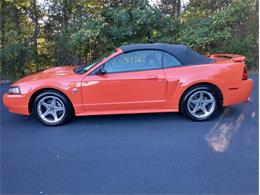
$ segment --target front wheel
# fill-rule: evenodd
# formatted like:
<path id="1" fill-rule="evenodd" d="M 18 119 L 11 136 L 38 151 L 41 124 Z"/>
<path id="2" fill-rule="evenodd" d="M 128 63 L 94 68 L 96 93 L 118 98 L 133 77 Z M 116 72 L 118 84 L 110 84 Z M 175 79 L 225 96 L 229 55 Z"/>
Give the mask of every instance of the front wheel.
<path id="1" fill-rule="evenodd" d="M 35 100 L 33 105 L 33 109 L 34 113 L 38 120 L 47 125 L 54 126 L 63 124 L 68 121 L 71 116 L 72 111 L 70 103 L 64 95 L 60 93 L 53 90 L 48 90 L 38 95 Z"/>
<path id="2" fill-rule="evenodd" d="M 198 121 L 203 121 L 211 118 L 215 116 L 219 110 L 220 107 L 219 100 L 218 96 L 215 90 L 207 86 L 203 86 L 201 87 L 197 87 L 190 89 L 186 94 L 185 92 L 184 96 L 182 100 L 181 107 L 182 112 L 190 118 L 190 119 Z"/>

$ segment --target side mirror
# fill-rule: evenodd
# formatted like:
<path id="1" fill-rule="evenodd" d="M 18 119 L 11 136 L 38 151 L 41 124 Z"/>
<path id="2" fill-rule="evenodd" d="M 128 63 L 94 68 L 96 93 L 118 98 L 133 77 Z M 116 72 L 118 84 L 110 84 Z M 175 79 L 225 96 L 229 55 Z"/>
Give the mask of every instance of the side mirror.
<path id="1" fill-rule="evenodd" d="M 107 73 L 107 71 L 102 67 L 94 74 L 99 75 L 103 75 Z"/>

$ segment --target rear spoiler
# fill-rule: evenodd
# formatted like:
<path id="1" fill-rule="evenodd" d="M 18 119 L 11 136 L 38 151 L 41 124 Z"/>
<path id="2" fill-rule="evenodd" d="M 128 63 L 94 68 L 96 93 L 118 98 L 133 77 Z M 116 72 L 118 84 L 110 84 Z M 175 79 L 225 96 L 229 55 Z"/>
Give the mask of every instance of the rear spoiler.
<path id="1" fill-rule="evenodd" d="M 210 58 L 219 57 L 227 58 L 231 58 L 231 61 L 236 62 L 244 62 L 246 59 L 246 57 L 241 55 L 235 54 L 213 54 L 209 56 Z"/>

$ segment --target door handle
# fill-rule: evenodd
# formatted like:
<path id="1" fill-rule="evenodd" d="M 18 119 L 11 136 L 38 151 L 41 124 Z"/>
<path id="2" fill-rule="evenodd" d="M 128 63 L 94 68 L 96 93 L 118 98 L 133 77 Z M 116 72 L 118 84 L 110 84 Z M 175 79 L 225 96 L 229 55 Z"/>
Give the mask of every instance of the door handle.
<path id="1" fill-rule="evenodd" d="M 145 78 L 150 79 L 157 79 L 159 77 L 156 75 L 149 75 Z"/>

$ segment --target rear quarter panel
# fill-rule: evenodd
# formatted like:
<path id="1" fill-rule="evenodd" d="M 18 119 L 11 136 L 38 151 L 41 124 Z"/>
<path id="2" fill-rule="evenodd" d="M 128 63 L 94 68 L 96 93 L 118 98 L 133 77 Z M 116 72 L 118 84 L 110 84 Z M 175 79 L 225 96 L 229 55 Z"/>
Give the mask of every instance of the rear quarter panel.
<path id="1" fill-rule="evenodd" d="M 242 81 L 242 77 L 244 66 L 245 66 L 243 62 L 238 63 L 234 63 L 227 60 L 222 60 L 214 63 L 208 64 L 196 65 L 177 67 L 169 68 L 165 69 L 165 73 L 167 81 L 168 81 L 167 98 L 170 107 L 178 110 L 181 97 L 187 89 L 196 84 L 205 83 L 210 83 L 217 86 L 221 90 L 223 97 L 223 104 L 224 106 L 232 104 L 239 101 L 239 96 L 237 100 L 231 97 L 234 92 L 230 92 L 230 89 L 234 89 L 238 88 Z"/>

